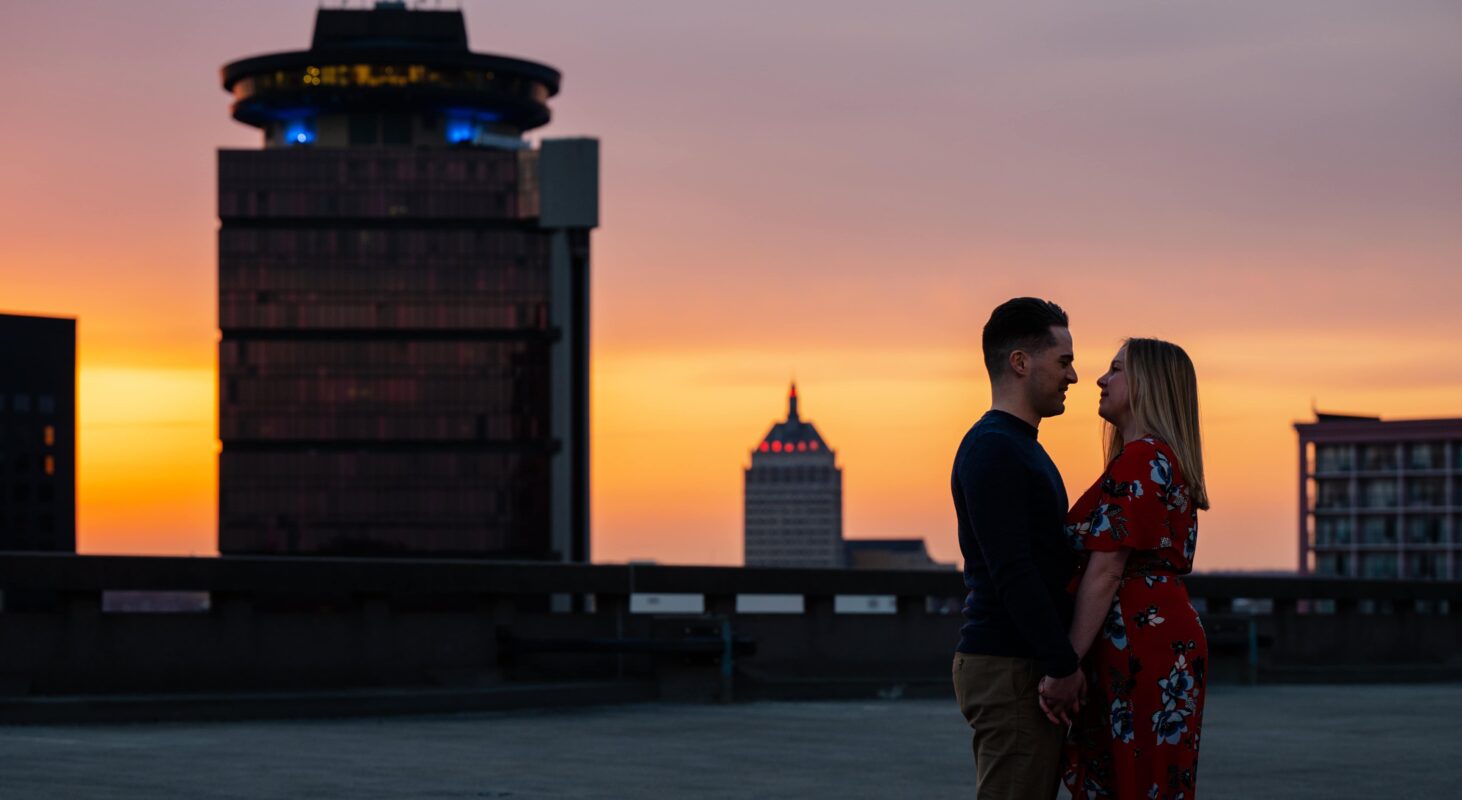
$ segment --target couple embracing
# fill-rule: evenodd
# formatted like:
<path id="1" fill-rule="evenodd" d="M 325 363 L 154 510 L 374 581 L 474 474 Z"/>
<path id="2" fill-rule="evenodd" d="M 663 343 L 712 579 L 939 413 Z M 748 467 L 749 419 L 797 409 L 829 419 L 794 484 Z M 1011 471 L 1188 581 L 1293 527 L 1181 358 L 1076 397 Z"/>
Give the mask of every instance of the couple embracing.
<path id="1" fill-rule="evenodd" d="M 1054 798 L 1062 781 L 1075 798 L 1194 800 L 1205 683 L 1207 640 L 1180 577 L 1192 570 L 1199 509 L 1209 508 L 1203 476 L 1195 371 L 1184 350 L 1166 341 L 1135 338 L 1125 341 L 1098 382 L 1101 391 L 1098 413 L 1108 426 L 1105 469 L 1085 493 L 1070 505 L 1059 472 L 1036 438 L 1040 420 L 1064 413 L 1066 388 L 1077 381 L 1069 319 L 1058 305 L 1035 298 L 1014 298 L 995 309 L 983 331 L 984 358 L 992 386 L 992 408 L 965 435 L 955 459 L 951 481 L 968 593 L 953 671 L 955 694 L 972 731 L 979 798 Z"/>

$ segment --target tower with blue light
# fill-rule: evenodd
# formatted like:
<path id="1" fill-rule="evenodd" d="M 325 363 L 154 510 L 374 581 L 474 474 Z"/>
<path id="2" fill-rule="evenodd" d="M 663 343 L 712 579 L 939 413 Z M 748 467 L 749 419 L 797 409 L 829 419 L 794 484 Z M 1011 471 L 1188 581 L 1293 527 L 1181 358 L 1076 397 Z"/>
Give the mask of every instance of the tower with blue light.
<path id="1" fill-rule="evenodd" d="M 367 8 L 318 10 L 311 48 L 237 60 L 221 70 L 235 119 L 262 131 L 263 148 L 219 151 L 220 552 L 271 554 L 418 555 L 588 561 L 588 372 L 589 238 L 598 221 L 598 144 L 594 139 L 546 139 L 535 146 L 524 134 L 547 123 L 562 77 L 549 65 L 470 51 L 461 11 L 413 10 L 396 1 Z"/>

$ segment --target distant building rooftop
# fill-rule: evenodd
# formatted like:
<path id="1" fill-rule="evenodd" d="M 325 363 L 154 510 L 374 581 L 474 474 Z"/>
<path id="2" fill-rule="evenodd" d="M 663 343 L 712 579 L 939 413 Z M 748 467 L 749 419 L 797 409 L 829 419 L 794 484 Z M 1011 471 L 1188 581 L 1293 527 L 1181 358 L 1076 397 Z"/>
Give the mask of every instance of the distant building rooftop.
<path id="1" fill-rule="evenodd" d="M 273 123 L 323 115 L 381 111 L 384 107 L 407 113 L 434 113 L 491 122 L 518 133 L 547 124 L 551 116 L 547 100 L 559 92 L 561 73 L 545 64 L 514 58 L 470 51 L 462 11 L 408 9 L 404 3 L 378 3 L 371 9 L 318 9 L 311 49 L 260 55 L 231 62 L 222 68 L 222 87 L 234 96 L 233 117 L 242 123 L 263 128 Z"/>
<path id="2" fill-rule="evenodd" d="M 1294 422 L 1294 428 L 1305 439 L 1316 442 L 1333 441 L 1415 441 L 1433 439 L 1462 439 L 1462 418 L 1424 418 L 1387 420 L 1375 415 L 1344 414 L 1316 411 L 1314 422 Z"/>
<path id="3" fill-rule="evenodd" d="M 757 447 L 757 451 L 762 453 L 825 452 L 829 448 L 812 423 L 801 420 L 799 415 L 796 385 L 792 382 L 788 397 L 788 415 L 786 421 L 775 423 Z"/>
<path id="4" fill-rule="evenodd" d="M 1377 422 L 1381 421 L 1381 416 L 1344 414 L 1321 412 L 1316 412 L 1317 422 L 1323 423 L 1330 422 Z"/>
<path id="5" fill-rule="evenodd" d="M 850 539 L 844 541 L 845 563 L 849 568 L 862 569 L 953 569 L 955 565 L 937 562 L 929 555 L 925 540 L 920 538 L 889 538 L 885 539 Z"/>

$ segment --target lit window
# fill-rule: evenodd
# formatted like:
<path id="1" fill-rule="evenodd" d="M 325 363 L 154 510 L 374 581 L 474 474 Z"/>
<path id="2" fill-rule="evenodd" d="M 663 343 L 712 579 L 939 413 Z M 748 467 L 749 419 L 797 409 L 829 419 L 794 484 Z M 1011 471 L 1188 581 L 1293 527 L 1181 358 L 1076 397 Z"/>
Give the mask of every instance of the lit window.
<path id="1" fill-rule="evenodd" d="M 48 425 L 44 427 L 43 437 L 45 446 L 54 446 L 55 440 L 55 430 L 53 426 Z"/>
<path id="2" fill-rule="evenodd" d="M 45 474 L 50 475 L 55 475 L 55 462 L 54 457 L 49 455 L 45 457 L 44 466 Z"/>

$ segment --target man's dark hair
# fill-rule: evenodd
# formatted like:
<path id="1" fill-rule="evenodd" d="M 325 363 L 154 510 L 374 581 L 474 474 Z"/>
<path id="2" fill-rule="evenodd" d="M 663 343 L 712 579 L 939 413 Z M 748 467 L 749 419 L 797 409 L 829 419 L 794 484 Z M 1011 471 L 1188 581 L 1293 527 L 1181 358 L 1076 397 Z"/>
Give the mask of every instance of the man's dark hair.
<path id="1" fill-rule="evenodd" d="M 1069 327 L 1068 317 L 1062 308 L 1053 302 L 1031 297 L 1013 298 L 995 308 L 983 330 L 983 353 L 987 370 L 992 380 L 997 379 L 1008 371 L 1010 353 L 1016 350 L 1036 353 L 1056 344 L 1051 327 Z"/>

